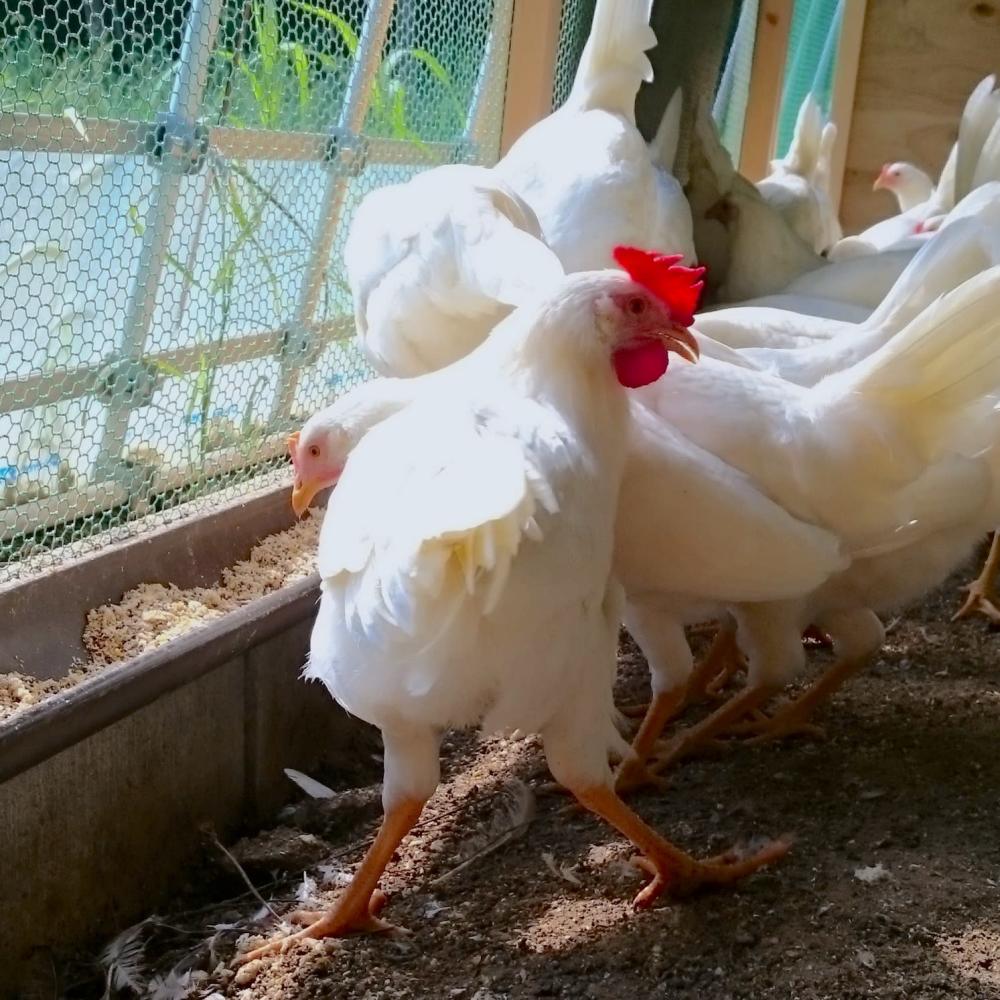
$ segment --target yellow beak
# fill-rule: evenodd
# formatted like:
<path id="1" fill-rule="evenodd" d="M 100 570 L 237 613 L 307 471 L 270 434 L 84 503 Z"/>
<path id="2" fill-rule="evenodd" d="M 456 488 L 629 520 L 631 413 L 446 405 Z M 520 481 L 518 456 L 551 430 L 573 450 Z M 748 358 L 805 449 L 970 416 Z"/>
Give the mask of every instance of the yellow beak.
<path id="1" fill-rule="evenodd" d="M 313 480 L 301 480 L 297 479 L 292 490 L 291 502 L 293 510 L 300 519 L 308 509 L 316 495 L 324 485 Z"/>
<path id="2" fill-rule="evenodd" d="M 691 363 L 696 363 L 700 356 L 700 349 L 697 339 L 689 329 L 680 326 L 676 326 L 664 332 L 662 338 L 667 348 Z"/>

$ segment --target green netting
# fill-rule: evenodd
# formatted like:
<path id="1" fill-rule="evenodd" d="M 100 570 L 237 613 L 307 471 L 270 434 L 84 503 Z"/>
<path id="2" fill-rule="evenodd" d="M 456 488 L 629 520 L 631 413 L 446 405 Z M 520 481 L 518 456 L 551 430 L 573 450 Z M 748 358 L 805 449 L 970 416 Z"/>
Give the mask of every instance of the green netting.
<path id="1" fill-rule="evenodd" d="M 825 114 L 829 115 L 840 26 L 843 0 L 796 0 L 794 10 L 785 68 L 782 96 L 776 143 L 776 156 L 784 156 L 791 142 L 797 113 L 806 95 L 812 91 Z"/>
<path id="2" fill-rule="evenodd" d="M 739 159 L 748 98 L 759 6 L 758 0 L 744 0 L 739 6 L 731 31 L 726 58 L 723 64 L 713 107 L 713 116 L 719 129 L 721 141 L 736 163 Z"/>
<path id="3" fill-rule="evenodd" d="M 557 56 L 553 85 L 552 108 L 558 108 L 569 95 L 582 51 L 587 39 L 592 21 L 596 0 L 563 0 L 561 15 Z"/>
<path id="4" fill-rule="evenodd" d="M 146 515 L 176 516 L 260 486 L 262 476 L 283 466 L 287 432 L 368 372 L 353 345 L 352 309 L 340 262 L 346 229 L 364 193 L 440 162 L 492 162 L 498 148 L 512 0 L 94 0 L 74 7 L 59 0 L 23 0 L 0 21 L 0 266 L 5 284 L 0 310 L 0 578 L 149 526 Z"/>

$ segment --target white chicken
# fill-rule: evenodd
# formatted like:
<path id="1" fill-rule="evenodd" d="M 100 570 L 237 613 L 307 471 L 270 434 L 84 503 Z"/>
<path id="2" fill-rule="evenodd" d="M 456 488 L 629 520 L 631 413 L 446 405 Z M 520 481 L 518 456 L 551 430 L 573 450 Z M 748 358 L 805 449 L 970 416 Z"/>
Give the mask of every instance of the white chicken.
<path id="1" fill-rule="evenodd" d="M 648 146 L 634 124 L 634 102 L 640 83 L 652 74 L 645 50 L 657 42 L 648 23 L 650 0 L 598 0 L 592 30 L 567 104 L 525 133 L 496 167 L 443 166 L 418 174 L 410 181 L 371 192 L 361 203 L 351 226 L 345 250 L 345 266 L 353 298 L 359 345 L 379 373 L 409 377 L 437 369 L 469 353 L 527 294 L 550 287 L 564 272 L 612 267 L 611 248 L 620 243 L 660 247 L 693 258 L 690 212 L 680 186 L 670 173 L 679 134 L 680 93 L 671 101 L 655 140 Z"/>
<path id="2" fill-rule="evenodd" d="M 876 311 L 862 324 L 841 323 L 821 320 L 788 314 L 788 325 L 767 326 L 752 309 L 732 309 L 696 317 L 695 325 L 703 355 L 750 366 L 803 386 L 809 386 L 868 357 L 932 304 L 934 300 L 970 278 L 1000 262 L 1000 227 L 982 217 L 965 219 L 946 227 L 917 253 Z M 711 319 L 733 313 L 735 320 L 749 312 L 750 328 L 746 333 L 738 330 L 735 323 L 713 325 Z M 796 321 L 809 320 L 801 325 L 812 334 L 811 339 L 788 343 Z M 713 328 L 730 347 L 735 341 L 737 358 L 723 352 L 711 341 Z M 755 344 L 772 335 L 775 342 Z"/>
<path id="3" fill-rule="evenodd" d="M 954 143 L 936 184 L 932 183 L 928 175 L 912 164 L 904 162 L 885 164 L 873 185 L 873 190 L 888 190 L 896 196 L 900 214 L 875 224 L 856 236 L 846 238 L 836 245 L 830 255 L 833 260 L 866 255 L 891 247 L 902 246 L 936 231 L 956 205 L 982 185 L 1000 179 L 1000 93 L 995 90 L 995 78 L 989 75 L 977 85 L 968 98 L 961 115 L 958 140 Z"/>
<path id="4" fill-rule="evenodd" d="M 731 882 L 782 856 L 789 846 L 781 840 L 742 860 L 725 857 L 697 862 L 654 832 L 615 795 L 607 755 L 623 749 L 612 698 L 621 591 L 611 574 L 613 528 L 629 418 L 624 386 L 636 386 L 665 372 L 669 348 L 693 360 L 696 342 L 685 326 L 693 304 L 691 273 L 651 254 L 642 258 L 639 282 L 617 271 L 569 276 L 557 292 L 510 315 L 479 349 L 441 374 L 438 393 L 422 397 L 369 432 L 353 451 L 334 492 L 320 538 L 321 605 L 313 633 L 307 676 L 320 679 L 347 709 L 381 728 L 385 746 L 384 819 L 379 834 L 340 901 L 292 937 L 271 942 L 243 957 L 246 962 L 302 939 L 386 928 L 377 917 L 379 876 L 439 782 L 439 735 L 446 726 L 480 724 L 485 730 L 510 729 L 541 733 L 551 771 L 586 807 L 613 825 L 639 848 L 652 878 L 635 901 L 648 906 L 663 892 Z"/>
<path id="5" fill-rule="evenodd" d="M 769 174 L 755 185 L 765 201 L 778 211 L 795 233 L 817 253 L 823 253 L 843 237 L 829 191 L 830 160 L 838 131 L 832 122 L 824 122 L 822 112 L 811 91 L 803 101 L 798 112 L 792 141 L 785 157 L 771 161 Z"/>
<path id="6" fill-rule="evenodd" d="M 715 304 L 729 303 L 775 307 L 854 322 L 861 321 L 878 305 L 919 247 L 915 246 L 861 260 L 827 261 L 802 240 L 755 186 L 738 173 L 722 143 L 704 102 L 696 118 L 689 160 L 690 179 L 686 189 L 693 215 L 699 260 L 706 265 Z"/>
<path id="7" fill-rule="evenodd" d="M 750 659 L 750 681 L 746 690 L 677 742 L 672 756 L 724 728 L 782 688 L 803 663 L 800 634 L 809 623 L 821 626 L 833 637 L 841 662 L 820 692 L 825 695 L 879 645 L 881 632 L 872 613 L 912 599 L 953 569 L 990 522 L 1000 494 L 991 497 L 991 462 L 977 455 L 997 442 L 997 420 L 982 418 L 995 404 L 990 395 L 1000 390 L 1000 320 L 993 305 L 1000 294 L 1000 269 L 992 267 L 938 300 L 872 356 L 808 389 L 741 368 L 704 359 L 695 378 L 685 369 L 674 374 L 669 395 L 647 386 L 637 398 L 696 444 L 748 475 L 758 488 L 788 512 L 835 535 L 852 561 L 850 568 L 797 601 L 739 609 L 740 644 Z"/>
<path id="8" fill-rule="evenodd" d="M 635 752 L 618 774 L 617 788 L 622 792 L 646 780 L 640 763 L 651 751 L 661 728 L 699 687 L 684 626 L 722 615 L 729 603 L 786 599 L 816 587 L 847 564 L 834 535 L 793 517 L 770 500 L 743 474 L 691 443 L 645 407 L 632 401 L 624 474 L 619 494 L 615 532 L 615 572 L 626 591 L 627 603 L 624 618 L 651 665 L 654 697 L 633 745 Z M 372 428 L 415 401 L 445 395 L 455 378 L 464 378 L 462 366 L 453 367 L 412 379 L 380 379 L 360 385 L 314 416 L 291 441 L 296 473 L 292 506 L 301 517 L 319 491 L 336 483 L 353 449 Z M 705 682 L 715 674 L 714 662 L 724 663 L 725 636 L 698 673 Z"/>
<path id="9" fill-rule="evenodd" d="M 354 305 L 358 341 L 371 365 L 381 373 L 411 376 L 447 365 L 476 347 L 499 321 L 534 292 L 559 280 L 563 272 L 558 260 L 539 238 L 542 231 L 532 209 L 489 168 L 450 164 L 420 173 L 405 184 L 390 185 L 372 192 L 361 202 L 350 229 L 344 257 Z"/>
<path id="10" fill-rule="evenodd" d="M 884 164 L 873 184 L 873 191 L 883 190 L 889 192 L 895 197 L 900 213 L 906 213 L 923 205 L 931 198 L 935 190 L 935 186 L 930 176 L 914 164 L 903 161 Z"/>
<path id="11" fill-rule="evenodd" d="M 532 206 L 541 224 L 544 239 L 568 271 L 612 266 L 611 248 L 618 244 L 655 247 L 693 262 L 695 255 L 690 211 L 683 190 L 671 172 L 679 135 L 681 96 L 677 91 L 667 108 L 655 139 L 648 146 L 636 127 L 634 106 L 640 83 L 652 79 L 652 67 L 644 51 L 656 45 L 656 37 L 649 25 L 651 0 L 598 0 L 588 41 L 585 46 L 570 95 L 563 106 L 522 134 L 495 168 L 496 172 Z"/>

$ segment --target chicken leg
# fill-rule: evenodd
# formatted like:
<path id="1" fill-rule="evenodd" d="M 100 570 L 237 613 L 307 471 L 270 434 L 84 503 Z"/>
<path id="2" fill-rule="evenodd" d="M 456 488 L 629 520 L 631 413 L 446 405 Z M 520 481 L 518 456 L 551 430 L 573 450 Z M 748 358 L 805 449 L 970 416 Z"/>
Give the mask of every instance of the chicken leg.
<path id="1" fill-rule="evenodd" d="M 983 613 L 994 624 L 1000 625 L 1000 599 L 996 593 L 995 586 L 997 576 L 1000 571 L 1000 529 L 994 535 L 988 557 L 978 578 L 966 586 L 967 596 L 963 605 L 951 620 L 954 621 L 968 617 L 975 612 Z"/>
<path id="2" fill-rule="evenodd" d="M 377 889 L 377 883 L 399 845 L 418 820 L 426 801 L 405 800 L 386 812 L 377 835 L 348 887 L 332 909 L 322 914 L 292 914 L 292 922 L 301 922 L 302 916 L 317 916 L 315 920 L 296 933 L 276 938 L 239 958 L 241 965 L 267 955 L 283 952 L 301 940 L 344 936 L 354 933 L 372 933 L 393 931 L 394 927 L 377 917 L 385 898 Z"/>
<path id="3" fill-rule="evenodd" d="M 619 795 L 633 791 L 647 784 L 660 785 L 660 781 L 646 771 L 645 764 L 666 724 L 678 714 L 685 704 L 686 691 L 683 687 L 656 694 L 650 703 L 632 743 L 633 755 L 622 762 L 616 774 L 615 789 Z"/>
<path id="4" fill-rule="evenodd" d="M 784 838 L 771 842 L 749 857 L 741 858 L 733 852 L 698 861 L 659 835 L 623 802 L 610 787 L 597 786 L 588 788 L 571 788 L 581 804 L 614 827 L 630 841 L 642 854 L 635 862 L 651 875 L 651 879 L 634 899 L 635 908 L 648 908 L 667 891 L 674 896 L 686 895 L 703 886 L 719 886 L 732 884 L 783 857 L 791 847 L 791 840 Z"/>
<path id="5" fill-rule="evenodd" d="M 745 735 L 750 737 L 746 742 L 750 745 L 765 743 L 791 735 L 799 734 L 824 739 L 825 731 L 809 721 L 816 708 L 831 697 L 844 683 L 870 663 L 871 657 L 867 656 L 845 657 L 837 661 L 797 698 L 779 707 L 770 715 L 732 728 L 730 732 L 735 735 Z"/>
<path id="6" fill-rule="evenodd" d="M 779 690 L 776 686 L 768 684 L 755 684 L 747 687 L 731 697 L 720 707 L 698 723 L 679 732 L 667 745 L 664 751 L 656 755 L 655 759 L 647 765 L 647 771 L 656 776 L 673 764 L 686 757 L 699 748 L 715 741 L 718 736 L 727 734 L 732 726 L 763 705 Z"/>

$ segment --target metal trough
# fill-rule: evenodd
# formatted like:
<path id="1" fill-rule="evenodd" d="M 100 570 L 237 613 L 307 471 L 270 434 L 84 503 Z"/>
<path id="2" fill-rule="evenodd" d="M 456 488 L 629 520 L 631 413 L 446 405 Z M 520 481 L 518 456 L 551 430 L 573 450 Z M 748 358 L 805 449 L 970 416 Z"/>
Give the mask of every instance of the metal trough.
<path id="1" fill-rule="evenodd" d="M 53 947 L 59 950 L 104 936 L 155 908 L 203 843 L 200 827 L 209 821 L 225 836 L 272 815 L 292 790 L 282 770 L 289 766 L 308 771 L 344 758 L 359 731 L 321 687 L 298 682 L 318 597 L 318 579 L 314 576 L 276 592 L 15 715 L 0 727 L 0 995 L 15 987 L 20 965 L 33 949 Z M 224 568 L 243 558 L 259 539 L 292 524 L 285 487 L 264 492 L 199 517 L 153 531 L 0 590 L 3 662 L 38 677 L 60 677 L 82 653 L 81 636 L 86 613 L 146 580 L 186 587 L 215 583 Z"/>

